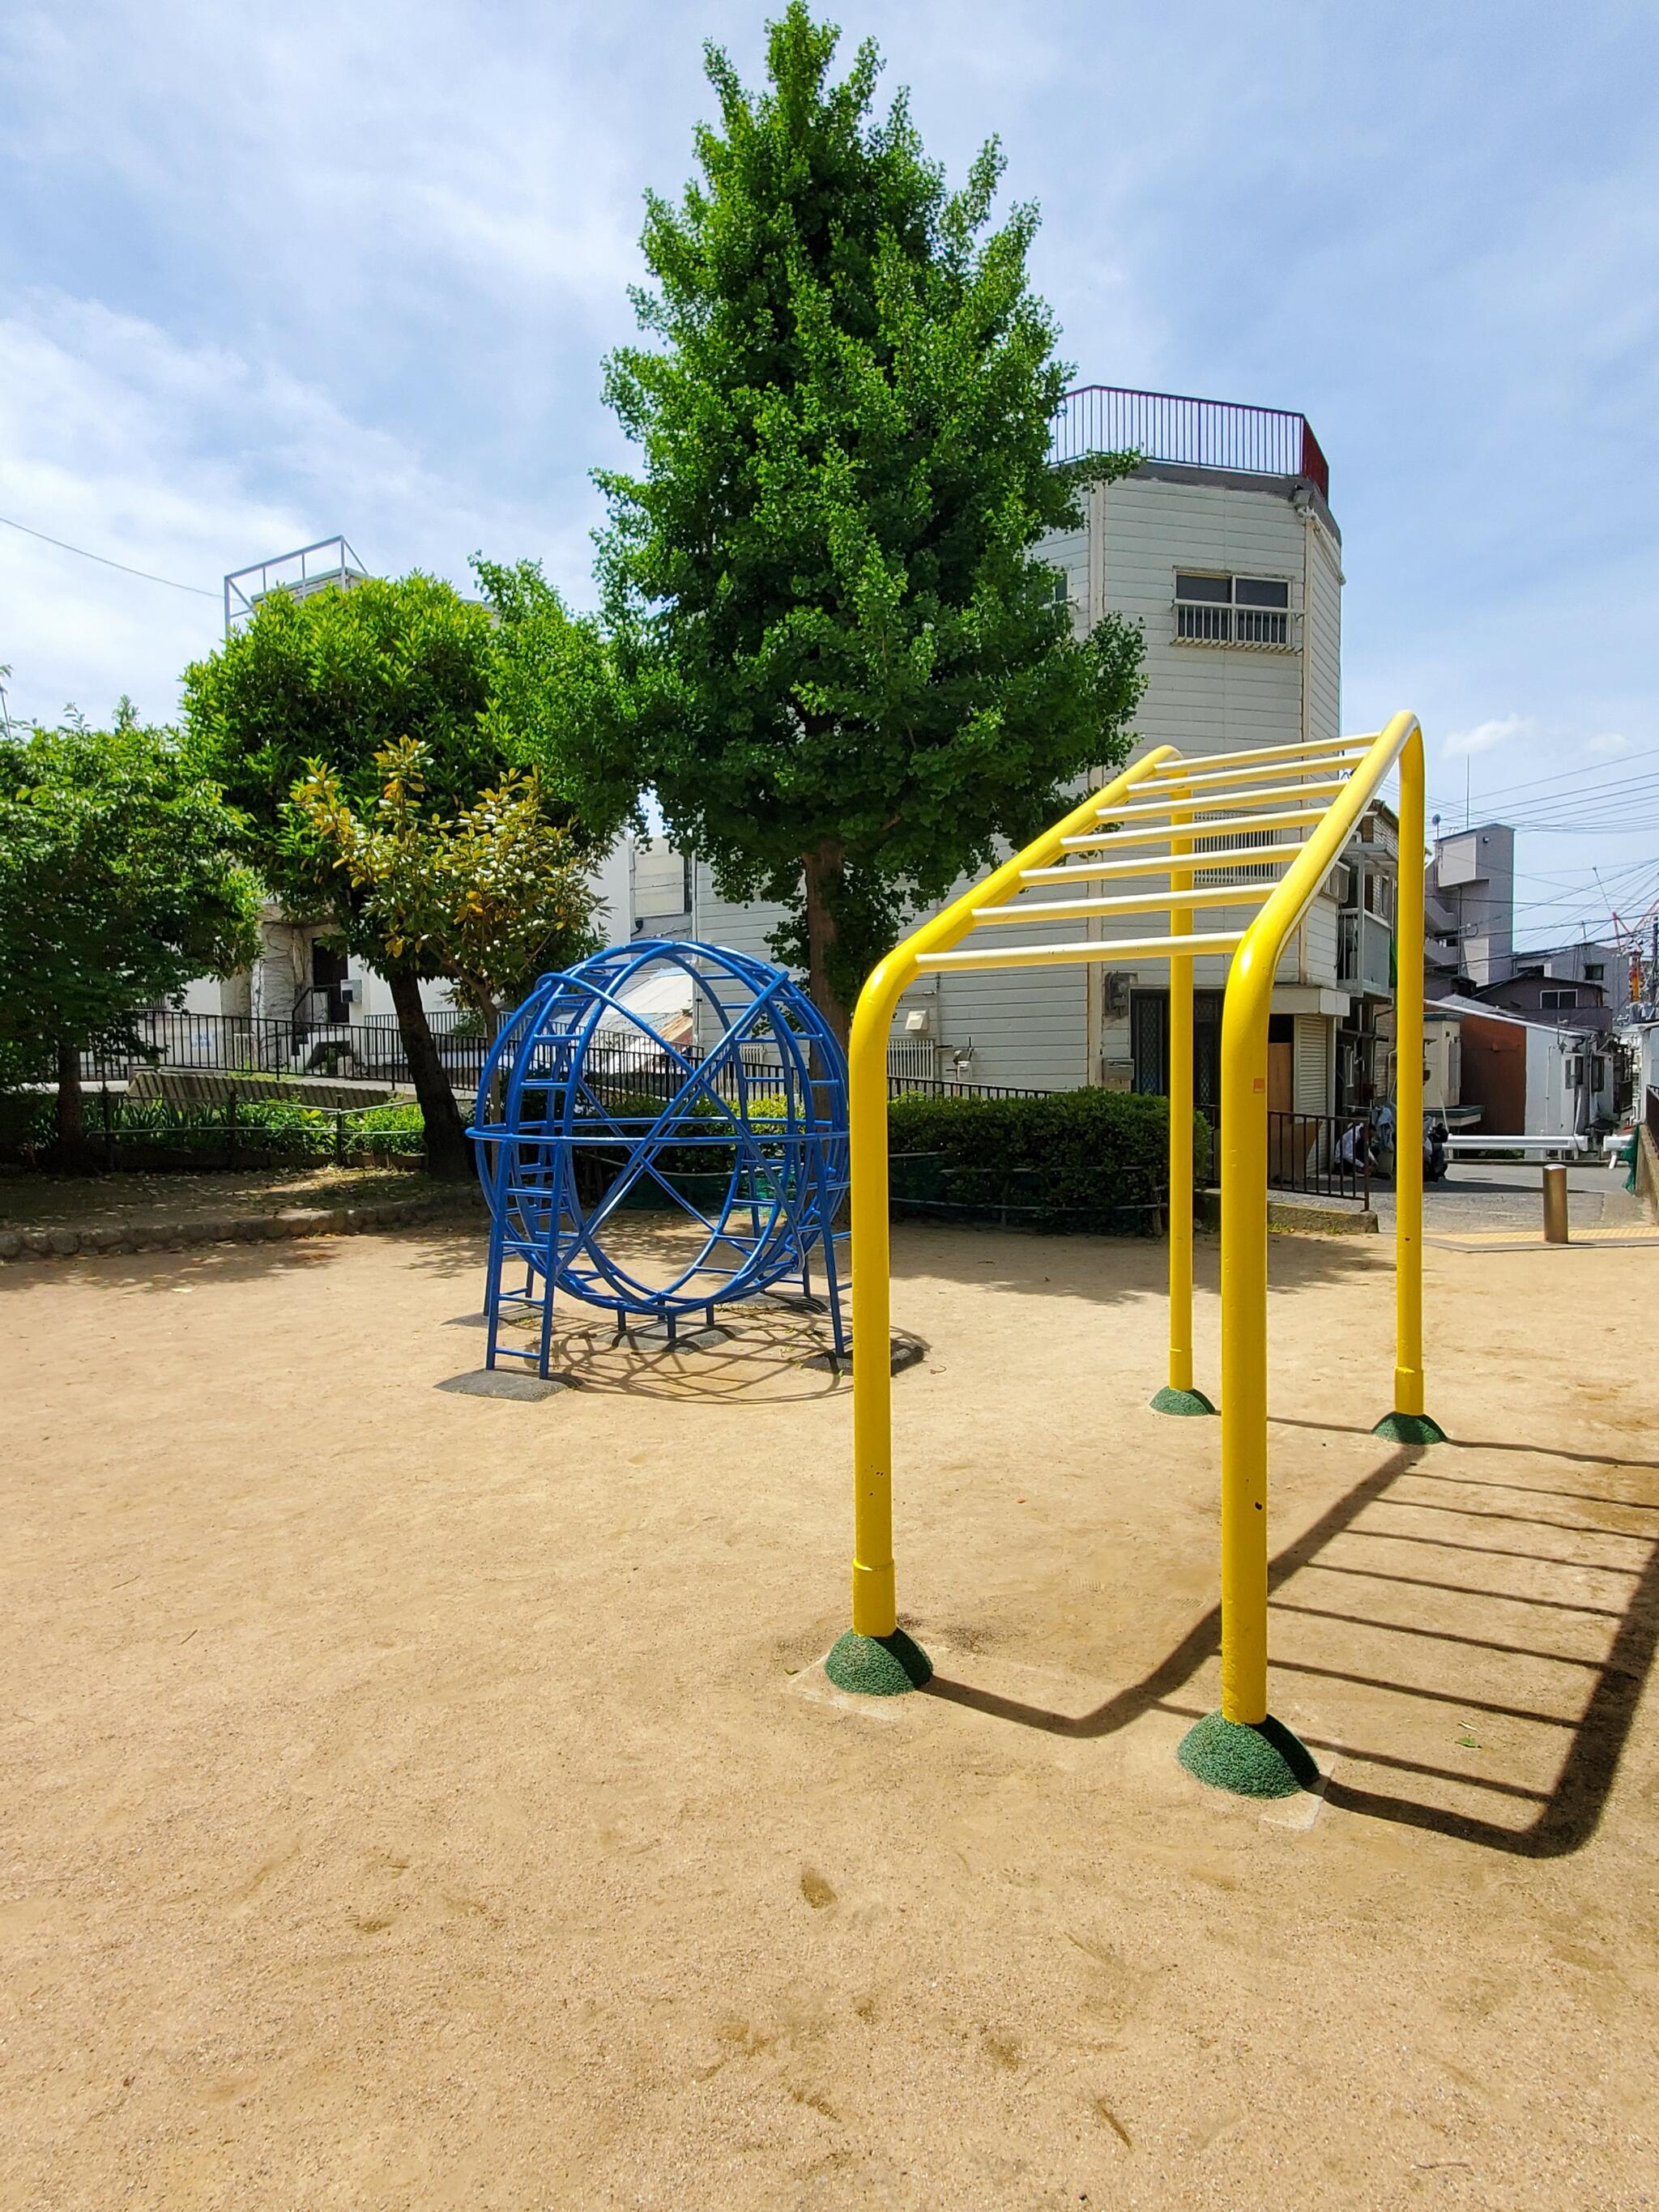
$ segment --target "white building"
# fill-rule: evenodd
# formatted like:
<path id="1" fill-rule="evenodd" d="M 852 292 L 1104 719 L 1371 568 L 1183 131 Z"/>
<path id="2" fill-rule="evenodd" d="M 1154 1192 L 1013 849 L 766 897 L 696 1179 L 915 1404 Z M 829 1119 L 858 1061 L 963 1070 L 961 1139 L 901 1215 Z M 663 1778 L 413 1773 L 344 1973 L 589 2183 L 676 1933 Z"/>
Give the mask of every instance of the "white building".
<path id="1" fill-rule="evenodd" d="M 341 1032 L 352 1028 L 397 1028 L 396 1012 L 386 978 L 359 957 L 332 949 L 331 924 L 325 921 L 295 921 L 275 902 L 265 907 L 259 920 L 260 951 L 252 967 L 225 980 L 199 978 L 186 987 L 185 1012 L 288 1025 L 293 1048 L 283 1056 L 301 1065 L 341 1042 Z M 634 847 L 624 837 L 588 871 L 588 880 L 602 905 L 598 927 L 608 941 L 619 941 L 634 933 Z M 447 982 L 423 981 L 421 996 L 429 1015 L 452 1015 L 458 1011 Z"/>
<path id="2" fill-rule="evenodd" d="M 1137 753 L 1167 742 L 1199 755 L 1340 736 L 1342 568 L 1324 458 L 1304 417 L 1285 412 L 1091 387 L 1070 396 L 1055 435 L 1057 460 L 1133 448 L 1146 457 L 1131 477 L 1086 489 L 1081 528 L 1045 540 L 1038 556 L 1054 564 L 1079 635 L 1113 609 L 1142 623 L 1147 690 L 1138 716 Z M 909 1071 L 1056 1091 L 1092 1085 L 1162 1091 L 1167 1085 L 1167 982 L 1162 964 L 1152 970 L 1096 966 L 927 976 L 902 1001 L 895 1036 Z M 1395 841 L 1375 817 L 1302 925 L 1280 967 L 1272 1008 L 1272 1105 L 1319 1114 L 1371 1096 L 1376 1011 L 1390 999 Z M 700 865 L 693 885 L 697 936 L 761 955 L 783 916 L 777 907 L 725 902 Z M 1219 1008 L 1226 963 L 1219 957 L 1197 963 L 1195 1082 L 1200 1104 L 1217 1097 Z M 1253 919 L 1251 907 L 1206 917 L 1218 929 Z M 1143 931 L 1139 923 L 1095 926 L 1105 936 Z"/>
<path id="3" fill-rule="evenodd" d="M 1571 1026 L 1562 1021 L 1529 1017 L 1456 994 L 1433 1000 L 1430 1011 L 1443 1026 L 1455 1016 L 1459 1028 L 1459 1098 L 1462 1108 L 1480 1109 L 1476 1133 L 1551 1137 L 1586 1136 L 1610 1126 L 1614 1119 L 1617 1071 L 1609 1038 L 1604 1030 Z"/>

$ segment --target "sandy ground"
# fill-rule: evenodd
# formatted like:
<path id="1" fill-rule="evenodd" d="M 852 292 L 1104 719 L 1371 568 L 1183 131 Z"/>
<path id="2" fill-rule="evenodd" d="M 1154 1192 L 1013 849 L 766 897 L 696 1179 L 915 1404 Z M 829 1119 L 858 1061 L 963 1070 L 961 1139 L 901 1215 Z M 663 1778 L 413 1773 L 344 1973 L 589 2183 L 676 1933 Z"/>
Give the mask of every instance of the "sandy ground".
<path id="1" fill-rule="evenodd" d="M 1158 1247 L 957 1229 L 899 1231 L 894 1316 L 931 1348 L 896 1384 L 902 1606 L 939 1663 L 936 1694 L 854 1707 L 813 1666 L 844 1621 L 850 1400 L 846 1384 L 798 1364 L 803 1323 L 777 1313 L 710 1352 L 613 1350 L 596 1330 L 566 1348 L 585 1384 L 527 1403 L 440 1387 L 478 1365 L 479 1241 L 468 1231 L 102 1259 L 4 1273 L 3 1676 L 5 1687 L 0 2200 L 7 2208 L 842 2207 L 1635 2207 L 1659 2200 L 1654 1915 L 1659 1737 L 1646 1680 L 1659 1622 L 1658 1251 L 1616 1249 L 1429 1254 L 1431 1406 L 1460 1442 L 1413 1455 L 1366 1433 L 1387 1402 L 1392 1280 L 1384 1240 L 1285 1240 L 1274 1246 L 1275 1704 L 1332 1771 L 1327 1791 L 1266 1814 L 1202 1790 L 1171 1756 L 1188 1719 L 1214 1703 L 1217 1425 L 1152 1415 L 1164 1327 Z M 1213 1245 L 1200 1254 L 1202 1364 L 1213 1377 Z"/>

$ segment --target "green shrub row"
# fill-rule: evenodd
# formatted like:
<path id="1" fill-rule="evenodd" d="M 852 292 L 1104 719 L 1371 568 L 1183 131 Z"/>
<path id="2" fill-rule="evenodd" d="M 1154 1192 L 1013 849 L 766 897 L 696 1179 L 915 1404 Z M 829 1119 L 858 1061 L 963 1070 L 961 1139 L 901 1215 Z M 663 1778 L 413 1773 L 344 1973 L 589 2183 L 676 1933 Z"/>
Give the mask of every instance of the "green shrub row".
<path id="1" fill-rule="evenodd" d="M 896 1211 L 937 1218 L 996 1218 L 1043 1226 L 1158 1231 L 1167 1188 L 1167 1102 L 1163 1098 L 1097 1089 L 1030 1097 L 992 1098 L 908 1094 L 892 1100 L 890 1113 L 891 1184 Z M 233 1123 L 225 1108 L 179 1108 L 120 1097 L 111 1098 L 110 1134 L 116 1164 L 247 1164 L 341 1158 L 414 1161 L 422 1151 L 422 1121 L 416 1102 L 398 1101 L 337 1117 L 329 1111 L 276 1100 L 238 1101 Z M 52 1135 L 52 1100 L 47 1093 L 0 1093 L 0 1154 L 27 1159 L 46 1152 Z M 732 1152 L 718 1145 L 669 1147 L 658 1159 L 661 1171 L 675 1177 L 730 1174 Z M 590 1199 L 604 1188 L 625 1164 L 626 1150 L 595 1146 L 583 1154 L 582 1188 Z M 663 1103 L 649 1092 L 617 1090 L 605 1103 L 618 1115 L 651 1117 Z M 1197 1182 L 1209 1181 L 1211 1136 L 1207 1122 L 1195 1116 L 1194 1161 Z M 88 1094 L 87 1134 L 95 1155 L 106 1139 L 100 1099 Z M 698 1110 L 716 1133 L 723 1109 L 707 1102 Z M 769 1098 L 751 1102 L 751 1115 L 783 1103 Z"/>
<path id="2" fill-rule="evenodd" d="M 95 1160 L 108 1146 L 117 1164 L 224 1164 L 229 1160 L 294 1162 L 370 1154 L 388 1159 L 418 1158 L 422 1152 L 423 1124 L 419 1107 L 411 1099 L 337 1115 L 331 1111 L 270 1099 L 237 1100 L 234 1111 L 219 1105 L 175 1106 L 159 1100 L 137 1100 L 119 1092 L 105 1097 L 90 1090 L 84 1097 L 87 1146 Z M 27 1162 L 46 1153 L 54 1139 L 54 1098 L 46 1091 L 0 1093 L 0 1157 Z"/>
<path id="3" fill-rule="evenodd" d="M 1033 1097 L 989 1098 L 911 1094 L 894 1099 L 889 1113 L 893 1197 L 896 1209 L 948 1216 L 989 1216 L 1040 1225 L 1159 1231 L 1168 1186 L 1168 1101 L 1158 1097 L 1088 1089 Z M 1209 1178 L 1210 1130 L 1202 1117 L 1194 1116 L 1194 1173 L 1200 1185 Z"/>

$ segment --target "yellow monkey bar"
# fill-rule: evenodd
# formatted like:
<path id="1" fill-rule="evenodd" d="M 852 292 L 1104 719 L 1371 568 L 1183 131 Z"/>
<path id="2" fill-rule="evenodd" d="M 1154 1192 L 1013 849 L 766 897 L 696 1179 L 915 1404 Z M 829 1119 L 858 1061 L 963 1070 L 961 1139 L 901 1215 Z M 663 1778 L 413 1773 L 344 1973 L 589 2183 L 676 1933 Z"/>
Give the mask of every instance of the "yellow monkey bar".
<path id="1" fill-rule="evenodd" d="M 889 1692 L 926 1680 L 926 1657 L 897 1632 L 892 1545 L 886 1054 L 891 1024 L 902 994 L 921 974 L 1087 963 L 1170 962 L 1170 1367 L 1163 1401 L 1184 1412 L 1212 1410 L 1193 1388 L 1191 1321 L 1193 1159 L 1193 961 L 1230 955 L 1221 1038 L 1222 1628 L 1222 1730 L 1273 1731 L 1267 1701 L 1267 1060 L 1272 983 L 1283 951 L 1389 772 L 1401 770 L 1396 1080 L 1396 1351 L 1395 1407 L 1378 1431 L 1419 1443 L 1442 1434 L 1424 1413 L 1421 1342 L 1421 1162 L 1424 757 L 1417 719 L 1402 712 L 1375 737 L 1294 744 L 1186 759 L 1168 745 L 1150 752 L 902 941 L 869 975 L 854 1012 L 849 1054 L 855 1488 L 852 1632 L 830 1655 L 830 1674 L 847 1687 Z M 1228 1739 L 1182 1756 L 1206 1778 L 1260 1794 L 1306 1778 L 1294 1753 L 1262 1782 L 1260 1759 Z M 1087 935 L 1088 925 L 1119 915 L 1167 916 L 1166 933 L 1127 939 Z M 1115 878 L 1168 882 L 1163 891 L 1072 898 L 1051 893 Z M 1000 943 L 1003 926 L 1084 925 L 1080 938 Z M 1195 916 L 1261 904 L 1249 927 L 1195 928 Z M 1216 884 L 1214 873 L 1245 867 L 1251 881 Z"/>

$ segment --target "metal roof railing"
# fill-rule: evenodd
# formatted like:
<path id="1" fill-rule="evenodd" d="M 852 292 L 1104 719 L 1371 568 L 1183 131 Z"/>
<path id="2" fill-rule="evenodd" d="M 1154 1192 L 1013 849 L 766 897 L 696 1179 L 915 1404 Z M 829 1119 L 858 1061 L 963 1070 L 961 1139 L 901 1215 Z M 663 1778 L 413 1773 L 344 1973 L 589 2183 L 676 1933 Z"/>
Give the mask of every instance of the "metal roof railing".
<path id="1" fill-rule="evenodd" d="M 1328 499 L 1329 466 L 1310 424 L 1300 413 L 1177 395 L 1088 385 L 1065 394 L 1054 422 L 1052 458 L 1057 464 L 1075 461 L 1091 454 L 1136 451 L 1146 460 L 1255 473 L 1307 477 Z"/>
<path id="2" fill-rule="evenodd" d="M 331 586 L 345 588 L 368 579 L 368 572 L 344 535 L 337 534 L 226 574 L 223 582 L 224 626 L 227 637 L 237 624 L 250 618 L 260 600 L 270 592 L 283 588 L 299 599 Z"/>

